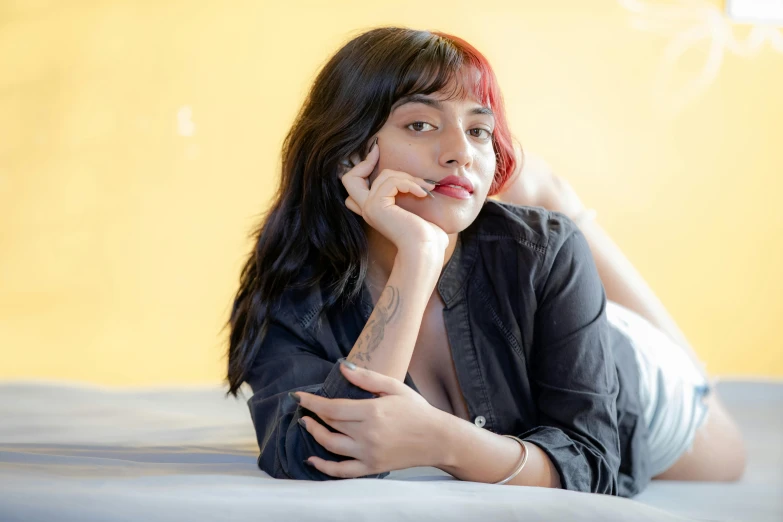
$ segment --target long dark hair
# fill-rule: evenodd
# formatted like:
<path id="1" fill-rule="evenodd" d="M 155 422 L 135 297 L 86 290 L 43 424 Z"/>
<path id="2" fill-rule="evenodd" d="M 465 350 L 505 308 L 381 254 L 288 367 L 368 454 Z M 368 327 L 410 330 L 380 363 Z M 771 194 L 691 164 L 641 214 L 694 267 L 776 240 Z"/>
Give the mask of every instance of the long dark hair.
<path id="1" fill-rule="evenodd" d="M 321 313 L 338 303 L 344 306 L 360 295 L 368 264 L 368 246 L 361 218 L 344 205 L 347 193 L 338 176 L 341 161 L 357 153 L 363 157 L 370 137 L 384 125 L 395 101 L 410 94 L 430 94 L 455 84 L 454 97 L 470 93 L 482 103 L 491 107 L 495 115 L 493 144 L 497 159 L 497 168 L 489 195 L 496 193 L 514 171 L 515 159 L 501 94 L 493 71 L 485 57 L 464 40 L 443 33 L 382 26 L 352 39 L 333 56 L 319 73 L 283 144 L 281 183 L 269 210 L 253 234 L 255 245 L 241 272 L 240 282 L 229 321 L 228 374 L 229 394 L 236 396 L 265 337 L 269 315 L 276 307 L 283 292 L 290 288 L 308 288 L 321 282 L 329 291 Z M 309 278 L 294 280 L 306 267 L 311 267 Z"/>

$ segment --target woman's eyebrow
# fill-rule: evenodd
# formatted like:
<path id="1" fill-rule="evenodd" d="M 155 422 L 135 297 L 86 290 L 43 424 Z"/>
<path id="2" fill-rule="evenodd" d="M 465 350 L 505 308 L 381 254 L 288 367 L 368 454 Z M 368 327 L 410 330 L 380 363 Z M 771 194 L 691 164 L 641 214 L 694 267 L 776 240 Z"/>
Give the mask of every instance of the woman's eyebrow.
<path id="1" fill-rule="evenodd" d="M 392 107 L 391 112 L 393 112 L 398 108 L 403 105 L 411 103 L 419 103 L 430 106 L 438 110 L 442 111 L 444 110 L 442 101 L 420 94 L 414 94 L 400 98 Z M 493 111 L 488 107 L 481 106 L 472 108 L 469 112 L 469 114 L 482 114 L 494 117 Z"/>

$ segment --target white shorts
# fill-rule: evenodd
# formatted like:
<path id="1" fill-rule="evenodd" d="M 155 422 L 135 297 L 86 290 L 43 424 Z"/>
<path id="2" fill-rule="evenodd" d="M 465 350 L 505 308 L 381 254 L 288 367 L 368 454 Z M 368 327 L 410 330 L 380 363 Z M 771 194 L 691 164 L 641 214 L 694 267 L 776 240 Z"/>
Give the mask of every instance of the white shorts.
<path id="1" fill-rule="evenodd" d="M 607 300 L 607 316 L 610 323 L 629 337 L 634 347 L 640 374 L 639 391 L 645 419 L 648 428 L 652 478 L 663 472 L 674 464 L 684 452 L 691 451 L 696 431 L 706 420 L 709 413 L 707 403 L 702 399 L 712 392 L 712 386 L 705 376 L 706 372 L 699 369 L 683 348 L 678 345 L 668 336 L 636 313 L 613 302 Z"/>

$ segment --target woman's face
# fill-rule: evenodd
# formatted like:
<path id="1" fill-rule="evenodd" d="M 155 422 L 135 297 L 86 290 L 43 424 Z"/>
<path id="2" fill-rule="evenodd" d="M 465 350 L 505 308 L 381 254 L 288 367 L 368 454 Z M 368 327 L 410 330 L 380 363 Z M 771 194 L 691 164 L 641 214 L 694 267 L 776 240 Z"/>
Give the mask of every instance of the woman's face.
<path id="1" fill-rule="evenodd" d="M 369 178 L 372 183 L 384 169 L 390 169 L 437 182 L 449 176 L 455 176 L 461 180 L 467 179 L 473 187 L 472 193 L 436 188 L 433 197 L 420 198 L 404 192 L 395 197 L 397 205 L 440 227 L 448 234 L 458 233 L 466 228 L 474 221 L 486 200 L 496 170 L 496 157 L 492 142 L 495 120 L 489 107 L 485 107 L 473 99 L 445 99 L 440 91 L 429 95 L 416 95 L 398 100 L 392 108 L 388 120 L 375 136 L 370 137 L 369 144 L 377 135 L 380 152 L 378 163 Z"/>

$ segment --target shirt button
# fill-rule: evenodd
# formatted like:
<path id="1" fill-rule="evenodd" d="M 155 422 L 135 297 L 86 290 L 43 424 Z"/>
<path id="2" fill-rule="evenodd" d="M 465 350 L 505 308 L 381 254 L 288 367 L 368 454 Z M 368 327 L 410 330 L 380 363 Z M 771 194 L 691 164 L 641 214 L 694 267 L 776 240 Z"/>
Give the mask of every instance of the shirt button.
<path id="1" fill-rule="evenodd" d="M 483 428 L 486 423 L 486 420 L 484 416 L 477 416 L 474 421 L 475 425 L 481 428 Z"/>

